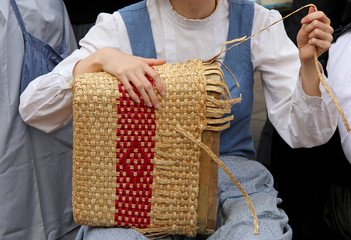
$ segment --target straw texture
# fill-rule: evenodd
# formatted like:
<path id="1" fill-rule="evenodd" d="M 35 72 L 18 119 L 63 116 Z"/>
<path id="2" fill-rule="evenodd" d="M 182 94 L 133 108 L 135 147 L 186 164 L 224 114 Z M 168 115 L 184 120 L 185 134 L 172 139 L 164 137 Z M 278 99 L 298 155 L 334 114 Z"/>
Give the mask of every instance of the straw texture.
<path id="1" fill-rule="evenodd" d="M 230 112 L 230 105 L 242 99 L 226 99 L 229 91 L 221 80 L 207 79 L 206 75 L 224 75 L 219 67 L 212 64 L 205 64 L 200 60 L 192 60 L 183 63 L 167 64 L 155 67 L 164 83 L 167 91 L 166 97 L 160 97 L 162 107 L 158 110 L 146 107 L 142 100 L 139 105 L 132 101 L 122 84 L 113 76 L 105 72 L 84 74 L 74 79 L 73 94 L 74 139 L 73 164 L 73 208 L 75 221 L 79 224 L 92 226 L 125 227 L 132 227 L 144 234 L 158 237 L 170 234 L 177 234 L 195 236 L 197 232 L 197 213 L 199 190 L 199 176 L 201 148 L 190 139 L 177 131 L 176 126 L 180 127 L 196 139 L 201 139 L 203 130 L 219 131 L 227 126 L 222 124 L 231 120 L 233 116 L 221 119 L 224 113 Z M 207 95 L 207 91 L 220 92 L 224 100 L 219 100 Z"/>
<path id="2" fill-rule="evenodd" d="M 73 155 L 73 209 L 74 217 L 77 223 L 94 226 L 115 226 L 115 221 L 116 175 L 116 146 L 117 138 L 116 134 L 117 124 L 115 120 L 117 117 L 117 108 L 112 103 L 116 103 L 116 99 L 121 96 L 118 90 L 116 81 L 106 74 L 95 74 L 87 80 L 84 75 L 76 78 L 74 86 L 73 110 L 74 120 L 74 127 L 73 136 L 74 142 Z"/>
<path id="3" fill-rule="evenodd" d="M 185 64 L 167 64 L 154 68 L 159 72 L 167 88 L 166 98 L 162 98 L 162 107 L 156 114 L 157 123 L 156 134 L 156 151 L 154 162 L 155 167 L 153 174 L 155 180 L 152 186 L 153 196 L 151 200 L 152 204 L 151 219 L 150 228 L 166 228 L 169 233 L 174 234 L 196 235 L 197 214 L 196 211 L 198 203 L 199 183 L 199 167 L 200 149 L 196 147 L 189 139 L 183 137 L 175 130 L 175 126 L 178 124 L 198 138 L 201 137 L 201 134 L 206 126 L 206 119 L 204 114 L 206 109 L 206 79 L 204 73 L 203 65 L 201 61 L 195 61 Z"/>
<path id="4" fill-rule="evenodd" d="M 158 110 L 146 107 L 142 101 L 138 106 L 130 99 L 124 88 L 115 77 L 107 73 L 92 73 L 79 76 L 75 79 L 73 87 L 73 128 L 74 133 L 73 156 L 73 211 L 75 220 L 78 224 L 94 226 L 123 227 L 132 227 L 147 236 L 160 237 L 172 234 L 195 236 L 197 232 L 197 213 L 199 190 L 200 153 L 202 148 L 224 170 L 243 194 L 252 212 L 255 228 L 253 233 L 258 234 L 258 220 L 248 195 L 219 159 L 208 147 L 201 142 L 201 136 L 204 130 L 211 131 L 220 131 L 229 127 L 229 122 L 235 116 L 221 117 L 230 111 L 231 104 L 241 103 L 241 97 L 232 99 L 225 83 L 221 69 L 215 64 L 219 55 L 244 42 L 285 18 L 283 18 L 249 37 L 238 38 L 224 43 L 220 53 L 207 61 L 191 60 L 183 63 L 167 64 L 155 67 L 161 76 L 167 90 L 167 96 L 161 99 L 162 108 Z M 319 71 L 316 52 L 315 53 L 316 67 L 320 80 L 327 89 L 339 111 L 349 132 L 350 128 L 334 96 L 327 86 Z M 215 99 L 206 92 L 220 93 L 222 100 Z M 214 74 L 219 76 L 221 80 L 213 79 L 207 77 Z M 225 49 L 228 44 L 232 45 Z"/>

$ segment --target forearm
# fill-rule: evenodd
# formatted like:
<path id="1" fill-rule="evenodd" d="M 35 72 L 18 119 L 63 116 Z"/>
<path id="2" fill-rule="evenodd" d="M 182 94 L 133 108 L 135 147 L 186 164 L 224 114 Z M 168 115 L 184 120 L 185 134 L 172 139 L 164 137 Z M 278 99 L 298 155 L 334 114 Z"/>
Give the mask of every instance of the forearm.
<path id="1" fill-rule="evenodd" d="M 80 74 L 87 73 L 99 72 L 103 70 L 102 65 L 103 67 L 102 63 L 101 52 L 105 51 L 105 49 L 100 49 L 95 52 L 87 57 L 76 63 L 75 67 L 74 67 L 72 72 L 73 78 Z"/>
<path id="2" fill-rule="evenodd" d="M 301 61 L 301 69 L 300 71 L 302 84 L 302 88 L 304 91 L 306 95 L 319 97 L 321 96 L 321 92 L 319 88 L 320 81 L 318 76 L 316 66 L 315 68 L 315 63 L 313 59 L 310 60 L 305 62 Z"/>

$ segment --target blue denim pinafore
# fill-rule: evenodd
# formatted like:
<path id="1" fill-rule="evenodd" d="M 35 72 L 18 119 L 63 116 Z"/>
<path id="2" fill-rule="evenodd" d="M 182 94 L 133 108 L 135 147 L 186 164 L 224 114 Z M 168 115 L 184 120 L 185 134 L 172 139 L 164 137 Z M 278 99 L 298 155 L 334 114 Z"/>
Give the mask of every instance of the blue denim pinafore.
<path id="1" fill-rule="evenodd" d="M 65 45 L 66 38 L 64 30 L 61 45 L 58 49 L 54 49 L 49 45 L 43 41 L 37 38 L 26 31 L 25 25 L 15 0 L 10 0 L 12 7 L 17 19 L 23 35 L 25 50 L 23 60 L 21 78 L 21 82 L 20 93 L 22 93 L 31 81 L 37 77 L 41 75 L 45 74 L 49 72 L 60 62 L 67 56 L 67 49 Z M 61 0 L 63 14 L 64 16 L 64 5 Z M 65 23 L 63 20 L 63 27 Z"/>

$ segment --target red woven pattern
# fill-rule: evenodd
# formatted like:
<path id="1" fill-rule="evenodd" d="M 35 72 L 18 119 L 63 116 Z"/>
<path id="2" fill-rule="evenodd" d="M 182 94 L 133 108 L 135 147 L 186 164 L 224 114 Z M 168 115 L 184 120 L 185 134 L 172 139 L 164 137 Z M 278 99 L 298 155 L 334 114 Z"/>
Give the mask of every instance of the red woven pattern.
<path id="1" fill-rule="evenodd" d="M 146 228 L 150 221 L 148 214 L 151 210 L 151 205 L 150 201 L 152 194 L 151 186 L 153 179 L 151 173 L 153 170 L 153 165 L 152 160 L 154 156 L 153 148 L 155 147 L 155 143 L 154 139 L 156 126 L 154 108 L 146 107 L 142 99 L 139 105 L 134 103 L 129 97 L 121 83 L 118 90 L 122 93 L 122 97 L 118 99 L 119 103 L 117 104 L 118 116 L 118 123 L 116 152 L 117 162 L 116 166 L 117 176 L 117 183 L 115 208 L 116 208 L 115 218 L 116 226 Z M 135 93 L 138 90 L 134 89 Z"/>

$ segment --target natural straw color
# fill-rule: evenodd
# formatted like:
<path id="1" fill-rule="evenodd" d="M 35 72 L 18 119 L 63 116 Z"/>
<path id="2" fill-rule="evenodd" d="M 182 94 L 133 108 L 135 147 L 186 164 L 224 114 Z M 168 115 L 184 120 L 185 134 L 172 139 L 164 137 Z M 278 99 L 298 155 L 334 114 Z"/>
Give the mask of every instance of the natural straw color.
<path id="1" fill-rule="evenodd" d="M 223 170 L 228 176 L 240 191 L 243 195 L 245 199 L 248 204 L 251 211 L 253 215 L 254 223 L 254 234 L 258 234 L 258 219 L 251 201 L 248 195 L 244 189 L 238 181 L 234 176 L 218 157 L 204 144 L 198 139 L 196 138 L 188 132 L 184 130 L 181 126 L 177 125 L 175 129 L 191 140 L 196 144 L 206 151 L 212 158 Z"/>
<path id="2" fill-rule="evenodd" d="M 346 128 L 346 129 L 349 134 L 351 130 L 349 124 L 343 111 L 341 107 L 329 86 L 327 84 L 323 76 L 320 71 L 318 61 L 317 51 L 315 49 L 314 54 L 314 56 L 315 64 L 319 78 L 325 88 L 332 99 L 334 103 L 337 108 L 342 119 Z"/>
<path id="3" fill-rule="evenodd" d="M 182 63 L 166 64 L 154 67 L 160 74 L 167 89 L 167 96 L 162 99 L 162 108 L 156 111 L 156 135 L 150 139 L 156 142 L 154 150 L 155 156 L 152 160 L 153 167 L 152 198 L 147 200 L 151 205 L 151 210 L 148 214 L 150 221 L 146 228 L 133 227 L 146 236 L 161 237 L 171 234 L 181 234 L 195 237 L 197 228 L 197 213 L 199 185 L 199 166 L 200 148 L 204 149 L 223 169 L 243 194 L 253 215 L 254 223 L 254 233 L 258 234 L 258 223 L 255 211 L 247 194 L 240 184 L 215 154 L 205 145 L 200 140 L 203 130 L 220 131 L 229 127 L 229 121 L 233 119 L 232 115 L 222 119 L 223 114 L 230 113 L 232 104 L 241 103 L 241 96 L 232 100 L 229 90 L 224 81 L 224 75 L 221 69 L 212 63 L 219 62 L 231 75 L 239 88 L 238 84 L 232 73 L 221 63 L 216 60 L 219 55 L 240 44 L 277 23 L 285 18 L 306 7 L 312 6 L 317 9 L 312 3 L 299 9 L 249 37 L 245 37 L 225 42 L 220 53 L 208 61 L 193 60 Z M 124 140 L 115 135 L 120 126 L 115 120 L 123 116 L 117 112 L 116 106 L 122 95 L 119 90 L 125 91 L 124 87 L 118 87 L 119 81 L 108 73 L 93 73 L 79 76 L 75 79 L 73 87 L 74 145 L 73 154 L 73 204 L 74 218 L 78 224 L 97 226 L 117 226 L 120 219 L 134 220 L 129 218 L 128 212 L 122 212 L 123 216 L 115 217 L 116 209 L 120 204 L 116 197 L 116 188 L 123 188 L 126 183 L 116 183 L 116 178 L 120 175 L 115 171 L 119 161 L 116 157 L 116 143 Z M 314 56 L 318 76 L 336 105 L 349 133 L 350 129 L 341 108 L 320 72 L 317 60 L 317 53 L 315 49 Z M 216 92 L 222 95 L 222 101 L 207 95 L 207 92 Z M 206 75 L 216 74 L 221 77 L 222 81 L 207 79 Z M 225 45 L 236 43 L 225 50 Z M 117 156 L 125 154 L 117 152 Z M 127 113 L 132 109 L 126 108 Z M 122 201 L 129 200 L 123 197 Z"/>
<path id="4" fill-rule="evenodd" d="M 221 54 L 242 43 L 248 40 L 258 34 L 266 30 L 272 26 L 298 12 L 303 9 L 307 7 L 313 7 L 317 12 L 317 7 L 313 4 L 309 4 L 300 8 L 280 19 L 274 22 L 268 26 L 255 33 L 249 37 L 244 36 L 244 37 L 231 40 L 223 43 L 222 45 L 222 49 L 221 50 L 217 55 L 210 59 L 204 62 L 211 63 L 217 59 Z M 314 60 L 317 73 L 320 80 L 322 84 L 325 88 L 332 99 L 339 112 L 348 133 L 351 131 L 349 124 L 341 107 L 333 93 L 323 77 L 323 75 L 321 74 L 318 62 L 318 57 L 317 50 L 315 47 L 314 52 Z M 224 47 L 230 44 L 234 44 L 227 48 Z M 227 70 L 230 72 L 228 69 Z"/>
<path id="5" fill-rule="evenodd" d="M 151 201 L 152 206 L 150 215 L 151 221 L 147 229 L 137 229 L 144 234 L 155 232 L 162 233 L 161 229 L 166 229 L 168 234 L 178 234 L 191 236 L 195 236 L 197 232 L 197 215 L 196 210 L 198 205 L 199 183 L 199 167 L 200 149 L 194 147 L 191 141 L 181 136 L 175 131 L 174 126 L 179 124 L 194 135 L 200 137 L 206 125 L 206 118 L 204 114 L 206 107 L 206 79 L 204 73 L 202 61 L 192 61 L 192 62 L 173 64 L 165 64 L 161 66 L 155 66 L 155 70 L 159 72 L 160 76 L 163 80 L 167 90 L 167 95 L 161 99 L 161 107 L 156 113 L 156 132 L 155 141 L 156 141 L 153 176 L 154 176 L 154 181 L 151 188 L 153 193 Z"/>
<path id="6" fill-rule="evenodd" d="M 146 227 L 125 225 L 124 221 L 132 222 L 136 220 L 121 208 L 136 194 L 138 190 L 128 190 L 126 197 L 122 196 L 123 189 L 128 183 L 128 177 L 120 171 L 116 173 L 116 167 L 122 164 L 119 159 L 126 157 L 126 152 L 120 152 L 116 146 L 131 134 L 122 129 L 118 120 L 138 106 L 132 101 L 126 100 L 132 106 L 124 109 L 124 114 L 117 111 L 125 93 L 125 89 L 114 76 L 103 72 L 86 74 L 79 76 L 74 80 L 73 95 L 74 139 L 73 168 L 73 202 L 74 218 L 78 224 L 94 226 L 130 226 L 147 236 L 160 237 L 171 234 L 193 236 L 197 235 L 197 212 L 199 188 L 199 161 L 201 149 L 192 140 L 180 134 L 175 127 L 179 126 L 188 134 L 198 139 L 204 130 L 219 131 L 228 127 L 227 122 L 233 119 L 233 115 L 222 119 L 223 114 L 228 113 L 233 103 L 240 103 L 241 97 L 232 100 L 226 84 L 219 80 L 207 79 L 207 75 L 216 75 L 223 78 L 223 73 L 218 65 L 204 63 L 200 60 L 191 60 L 183 63 L 167 64 L 155 66 L 155 70 L 159 72 L 167 90 L 167 95 L 161 98 L 162 109 L 155 110 L 155 114 L 149 113 L 150 117 L 156 119 L 155 136 L 150 139 L 156 143 L 152 150 L 155 154 L 152 160 L 153 167 L 151 173 L 153 180 L 151 187 L 152 193 L 151 198 L 140 199 L 145 202 L 145 207 L 150 202 L 151 209 L 147 216 L 150 220 Z M 206 94 L 210 91 L 221 93 L 222 101 Z M 126 183 L 116 183 L 116 178 L 126 178 Z M 129 127 L 133 129 L 132 123 L 125 122 Z M 132 166 L 132 159 L 126 159 L 131 165 L 128 169 Z M 133 203 L 130 207 L 139 210 Z"/>
<path id="7" fill-rule="evenodd" d="M 115 80 L 104 74 L 95 74 L 86 81 L 86 79 L 89 75 L 82 75 L 77 77 L 74 82 L 73 89 L 73 114 L 74 118 L 73 127 L 73 139 L 74 143 L 73 150 L 73 195 L 72 195 L 74 219 L 79 224 L 94 226 L 114 226 L 115 224 L 116 172 L 115 168 L 116 164 L 115 151 L 117 122 L 116 124 L 117 112 L 116 107 L 112 106 L 109 102 L 115 102 L 120 96 Z"/>

